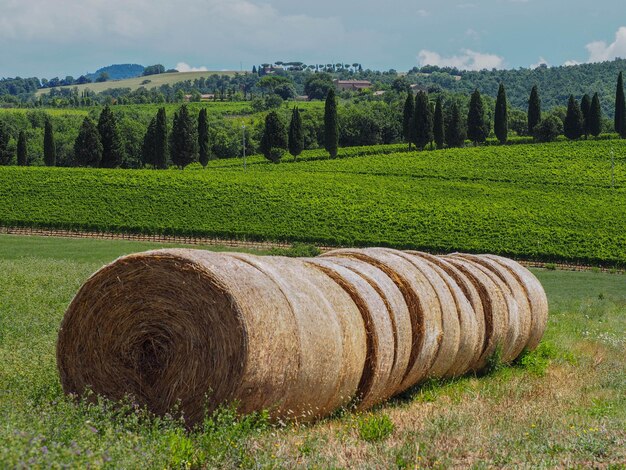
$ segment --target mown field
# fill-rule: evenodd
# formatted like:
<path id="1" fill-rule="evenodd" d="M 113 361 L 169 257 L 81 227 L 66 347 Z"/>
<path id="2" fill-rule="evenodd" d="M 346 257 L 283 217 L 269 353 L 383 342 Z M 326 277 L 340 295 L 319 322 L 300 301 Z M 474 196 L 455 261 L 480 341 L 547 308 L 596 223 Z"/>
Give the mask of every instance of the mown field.
<path id="1" fill-rule="evenodd" d="M 273 426 L 261 415 L 237 419 L 228 409 L 206 419 L 202 426 L 188 433 L 176 420 L 155 418 L 129 405 L 113 404 L 104 400 L 95 405 L 74 402 L 63 395 L 56 370 L 55 342 L 62 315 L 75 292 L 93 271 L 122 254 L 158 247 L 154 244 L 103 240 L 70 240 L 2 235 L 0 239 L 0 457 L 0 468 L 62 467 L 151 468 L 276 468 L 313 467 L 410 468 L 489 467 L 522 468 L 571 467 L 623 468 L 626 457 L 626 302 L 625 275 L 534 270 L 547 291 L 551 312 L 547 331 L 541 347 L 514 366 L 500 366 L 484 377 L 470 376 L 450 381 L 426 383 L 368 413 L 353 413 L 349 409 L 311 426 Z"/>
<path id="2" fill-rule="evenodd" d="M 358 149 L 341 151 L 363 156 L 333 160 L 323 158 L 323 152 L 313 151 L 306 162 L 274 165 L 253 157 L 244 173 L 241 160 L 213 161 L 205 171 L 147 171 L 4 167 L 0 169 L 0 224 L 90 230 L 178 234 L 245 239 L 298 241 L 332 245 L 375 245 L 443 251 L 488 252 L 545 261 L 566 261 L 619 266 L 626 266 L 626 144 L 622 141 L 590 141 L 585 142 L 483 147 L 425 152 L 375 154 L 361 155 Z M 611 188 L 611 150 L 615 153 L 614 184 Z"/>
<path id="3" fill-rule="evenodd" d="M 113 80 L 105 82 L 66 86 L 57 88 L 72 89 L 76 87 L 81 92 L 88 89 L 96 93 L 99 93 L 108 89 L 117 88 L 128 88 L 135 90 L 142 86 L 148 88 L 159 87 L 163 85 L 171 85 L 182 81 L 191 80 L 191 81 L 213 75 L 235 75 L 237 72 L 242 74 L 246 72 L 228 71 L 205 71 L 203 72 L 189 72 L 167 73 L 139 77 L 121 80 Z M 49 93 L 50 89 L 43 89 L 37 91 L 36 96 Z M 144 84 L 147 79 L 148 83 Z"/>

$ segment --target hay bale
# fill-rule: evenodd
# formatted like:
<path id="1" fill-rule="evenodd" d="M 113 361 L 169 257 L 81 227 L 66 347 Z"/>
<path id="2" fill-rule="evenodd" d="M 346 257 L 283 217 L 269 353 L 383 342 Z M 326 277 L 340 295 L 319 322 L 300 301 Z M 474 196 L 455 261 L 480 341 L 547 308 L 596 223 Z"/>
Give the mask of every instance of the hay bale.
<path id="1" fill-rule="evenodd" d="M 429 376 L 439 378 L 448 376 L 455 363 L 458 355 L 460 342 L 460 327 L 456 304 L 448 283 L 453 283 L 446 273 L 439 269 L 431 262 L 423 258 L 405 252 L 394 250 L 387 250 L 398 256 L 402 257 L 412 263 L 430 283 L 435 293 L 442 322 L 443 336 L 435 359 L 429 371 Z"/>
<path id="2" fill-rule="evenodd" d="M 426 253 L 414 251 L 407 251 L 408 254 L 418 257 L 431 264 L 433 269 L 437 271 L 451 292 L 456 310 L 460 331 L 459 345 L 458 352 L 451 368 L 447 371 L 446 376 L 452 377 L 463 375 L 471 369 L 482 353 L 484 338 L 484 316 L 478 292 L 471 283 L 459 270 L 442 258 Z M 479 309 L 480 322 L 474 309 L 473 303 L 477 305 Z M 446 330 L 444 326 L 444 335 Z"/>
<path id="3" fill-rule="evenodd" d="M 367 341 L 367 354 L 363 371 L 356 395 L 358 402 L 358 409 L 366 409 L 389 398 L 389 382 L 394 362 L 395 340 L 391 316 L 383 299 L 375 289 L 363 278 L 349 269 L 335 263 L 331 259 L 313 258 L 304 261 L 319 269 L 333 280 L 348 293 L 360 311 L 365 325 Z"/>
<path id="4" fill-rule="evenodd" d="M 484 325 L 484 341 L 481 353 L 469 370 L 478 371 L 484 368 L 488 360 L 495 352 L 498 347 L 504 349 L 509 331 L 509 306 L 499 282 L 493 280 L 493 275 L 487 274 L 476 265 L 465 259 L 447 256 L 442 258 L 461 272 L 472 285 L 478 294 L 480 299 Z"/>
<path id="5" fill-rule="evenodd" d="M 548 302 L 546 294 L 539 280 L 527 269 L 518 263 L 510 259 L 494 255 L 480 255 L 484 258 L 488 258 L 507 268 L 522 286 L 526 294 L 531 310 L 531 323 L 529 337 L 528 341 L 525 346 L 525 349 L 532 350 L 536 348 L 544 334 L 547 325 L 548 311 Z"/>
<path id="6" fill-rule="evenodd" d="M 509 317 L 517 319 L 517 324 L 515 327 L 517 330 L 517 335 L 514 341 L 511 345 L 511 355 L 513 360 L 519 356 L 525 348 L 529 340 L 532 320 L 532 313 L 530 304 L 525 289 L 521 283 L 511 272 L 508 268 L 490 258 L 479 255 L 462 254 L 461 256 L 474 262 L 493 272 L 507 287 L 517 306 L 517 317 Z"/>
<path id="7" fill-rule="evenodd" d="M 318 269 L 297 258 L 273 257 L 261 257 L 231 252 L 228 256 L 242 260 L 259 269 L 277 284 L 291 305 L 296 321 L 300 346 L 300 372 L 293 386 L 294 396 L 287 402 L 290 412 L 288 417 L 294 416 L 299 419 L 314 418 L 327 415 L 347 404 L 355 397 L 365 365 L 367 350 L 365 326 L 361 313 L 349 295 L 334 281 Z"/>
<path id="8" fill-rule="evenodd" d="M 387 389 L 385 393 L 388 397 L 393 396 L 397 391 L 407 371 L 411 352 L 412 339 L 410 314 L 407 305 L 401 292 L 393 281 L 381 270 L 365 262 L 356 259 L 336 257 L 323 254 L 322 258 L 349 269 L 363 278 L 380 296 L 384 303 L 393 328 L 393 365 L 388 380 Z"/>
<path id="9" fill-rule="evenodd" d="M 349 297 L 333 282 L 316 270 L 301 263 L 291 273 L 295 280 L 304 280 L 305 287 L 286 281 L 278 284 L 262 270 L 234 256 L 195 250 L 175 250 L 154 251 L 123 257 L 98 271 L 81 288 L 68 309 L 62 323 L 57 345 L 57 361 L 63 387 L 66 393 L 82 394 L 86 388 L 115 400 L 129 394 L 156 414 L 164 414 L 178 404 L 189 426 L 200 421 L 204 415 L 225 402 L 238 401 L 242 413 L 268 408 L 273 417 L 313 418 L 329 412 L 347 402 L 358 386 L 365 358 L 365 332 L 360 314 Z M 328 300 L 349 318 L 355 319 L 351 336 L 342 331 Z M 348 353 L 353 364 L 345 364 Z M 329 295 L 317 292 L 328 288 Z"/>
<path id="10" fill-rule="evenodd" d="M 326 256 L 343 257 L 361 260 L 379 269 L 392 279 L 403 295 L 410 313 L 412 337 L 409 365 L 397 392 L 404 391 L 427 377 L 438 352 L 442 340 L 443 332 L 441 311 L 436 293 L 428 280 L 416 266 L 408 260 L 394 253 L 390 250 L 377 248 L 365 249 L 340 249 L 329 252 Z"/>

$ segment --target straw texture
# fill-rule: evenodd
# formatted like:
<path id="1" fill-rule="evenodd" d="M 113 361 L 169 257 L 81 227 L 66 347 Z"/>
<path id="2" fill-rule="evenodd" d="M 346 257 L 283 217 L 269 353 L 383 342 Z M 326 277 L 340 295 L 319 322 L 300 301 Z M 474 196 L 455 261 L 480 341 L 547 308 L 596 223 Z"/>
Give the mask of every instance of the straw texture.
<path id="1" fill-rule="evenodd" d="M 177 410 L 191 427 L 222 404 L 235 403 L 242 414 L 267 409 L 273 419 L 303 421 L 319 418 L 351 403 L 359 409 L 367 409 L 429 378 L 450 377 L 481 370 L 499 348 L 505 363 L 538 345 L 547 324 L 548 304 L 544 290 L 533 274 L 514 261 L 497 256 L 455 254 L 442 256 L 380 248 L 334 250 L 316 258 L 300 259 L 184 249 L 157 250 L 122 257 L 93 274 L 79 290 L 63 318 L 57 344 L 57 363 L 64 392 L 80 395 L 89 390 L 115 400 L 127 396 L 159 415 Z"/>

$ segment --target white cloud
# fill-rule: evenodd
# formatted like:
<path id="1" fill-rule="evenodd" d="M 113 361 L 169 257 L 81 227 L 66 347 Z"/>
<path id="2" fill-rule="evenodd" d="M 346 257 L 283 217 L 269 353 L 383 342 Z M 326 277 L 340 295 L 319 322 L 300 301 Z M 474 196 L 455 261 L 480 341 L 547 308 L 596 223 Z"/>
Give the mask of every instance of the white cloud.
<path id="1" fill-rule="evenodd" d="M 462 70 L 468 70 L 472 71 L 495 68 L 500 69 L 504 67 L 504 59 L 494 54 L 482 53 L 463 48 L 460 55 L 455 55 L 448 57 L 444 57 L 434 51 L 422 50 L 418 53 L 418 61 L 421 66 L 428 65 L 434 65 L 442 67 L 455 67 Z"/>
<path id="2" fill-rule="evenodd" d="M 208 68 L 204 66 L 198 67 L 193 67 L 188 64 L 184 62 L 178 62 L 174 68 L 180 72 L 199 72 L 208 71 Z"/>
<path id="3" fill-rule="evenodd" d="M 571 66 L 580 65 L 581 63 L 575 60 L 566 60 L 563 65 L 567 67 L 567 66 Z"/>
<path id="4" fill-rule="evenodd" d="M 537 63 L 529 65 L 531 69 L 535 69 L 542 65 L 544 65 L 548 66 L 549 64 L 544 57 L 540 57 Z"/>
<path id="5" fill-rule="evenodd" d="M 620 57 L 626 57 L 626 26 L 622 26 L 617 31 L 615 35 L 615 40 L 610 45 L 603 41 L 595 41 L 586 45 L 586 48 L 589 53 L 589 62 L 598 62 L 610 60 Z"/>

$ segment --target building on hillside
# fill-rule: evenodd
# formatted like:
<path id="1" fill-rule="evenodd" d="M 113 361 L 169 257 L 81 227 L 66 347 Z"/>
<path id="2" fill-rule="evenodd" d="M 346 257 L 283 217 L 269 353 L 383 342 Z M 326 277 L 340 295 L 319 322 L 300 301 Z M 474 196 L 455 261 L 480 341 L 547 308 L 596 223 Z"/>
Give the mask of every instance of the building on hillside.
<path id="1" fill-rule="evenodd" d="M 335 79 L 333 81 L 337 90 L 341 91 L 345 90 L 349 90 L 356 91 L 361 90 L 368 89 L 372 87 L 372 83 L 370 81 L 362 80 L 339 80 Z"/>
<path id="2" fill-rule="evenodd" d="M 200 97 L 200 101 L 209 101 L 214 100 L 215 96 L 215 94 L 201 94 Z M 186 102 L 190 102 L 194 95 L 188 94 L 183 97 Z"/>

